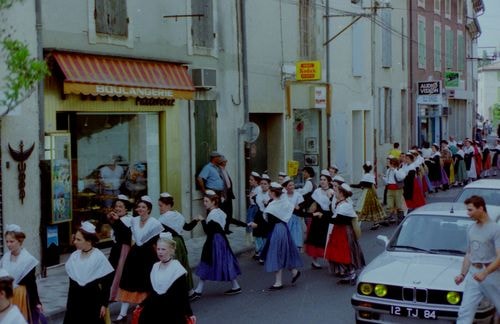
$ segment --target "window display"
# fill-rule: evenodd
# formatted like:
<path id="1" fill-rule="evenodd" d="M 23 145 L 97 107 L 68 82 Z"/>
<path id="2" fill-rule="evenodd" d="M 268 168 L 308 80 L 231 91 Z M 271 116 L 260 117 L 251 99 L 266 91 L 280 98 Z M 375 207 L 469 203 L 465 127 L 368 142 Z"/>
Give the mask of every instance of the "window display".
<path id="1" fill-rule="evenodd" d="M 155 112 L 141 114 L 76 114 L 75 137 L 77 154 L 76 163 L 77 190 L 75 201 L 74 226 L 82 221 L 89 220 L 95 224 L 101 240 L 109 240 L 111 236 L 111 229 L 105 217 L 110 210 L 114 199 L 120 194 L 127 195 L 133 205 L 142 196 L 148 194 L 153 197 L 159 192 L 159 182 L 158 116 Z"/>

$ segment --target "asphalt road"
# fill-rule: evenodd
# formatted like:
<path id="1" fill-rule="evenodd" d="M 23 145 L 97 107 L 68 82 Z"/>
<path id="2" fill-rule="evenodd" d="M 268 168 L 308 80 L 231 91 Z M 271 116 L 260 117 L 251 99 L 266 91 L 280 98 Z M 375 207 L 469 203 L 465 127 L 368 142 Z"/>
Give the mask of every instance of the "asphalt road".
<path id="1" fill-rule="evenodd" d="M 330 323 L 354 323 L 354 312 L 350 303 L 350 298 L 356 286 L 337 284 L 337 279 L 328 273 L 327 267 L 321 270 L 313 270 L 310 265 L 311 261 L 307 255 L 303 255 L 304 266 L 302 270 L 302 275 L 295 286 L 290 285 L 291 273 L 284 274 L 284 282 L 288 285 L 281 291 L 266 291 L 273 283 L 274 277 L 273 273 L 266 273 L 262 266 L 253 261 L 250 254 L 243 254 L 239 259 L 243 274 L 239 280 L 243 290 L 240 295 L 232 296 L 224 296 L 223 291 L 230 288 L 227 283 L 207 283 L 202 298 L 192 303 L 193 310 L 197 317 L 200 324 L 209 323 L 229 323 L 240 324 L 258 323 L 281 324 Z M 368 230 L 369 224 L 363 224 L 363 234 L 360 241 L 367 263 L 380 254 L 384 247 L 383 243 L 375 237 L 378 235 L 386 235 L 390 237 L 396 226 L 382 227 L 375 231 Z M 428 202 L 437 202 L 452 201 L 461 188 L 453 188 L 446 191 L 441 191 L 428 197 Z"/>

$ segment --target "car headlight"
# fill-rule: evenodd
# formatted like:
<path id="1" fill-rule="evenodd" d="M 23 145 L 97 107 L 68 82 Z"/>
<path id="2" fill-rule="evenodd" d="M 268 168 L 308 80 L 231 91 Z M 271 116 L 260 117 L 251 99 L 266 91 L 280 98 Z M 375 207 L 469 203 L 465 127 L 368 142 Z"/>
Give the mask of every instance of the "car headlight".
<path id="1" fill-rule="evenodd" d="M 364 295 L 368 295 L 372 294 L 373 290 L 373 285 L 369 283 L 361 283 L 359 287 L 360 292 Z"/>
<path id="2" fill-rule="evenodd" d="M 388 290 L 386 286 L 382 284 L 377 284 L 374 289 L 375 295 L 379 297 L 385 297 L 387 294 Z"/>
<path id="3" fill-rule="evenodd" d="M 460 293 L 453 291 L 449 291 L 446 296 L 448 303 L 455 305 L 459 303 L 461 299 L 461 297 Z"/>

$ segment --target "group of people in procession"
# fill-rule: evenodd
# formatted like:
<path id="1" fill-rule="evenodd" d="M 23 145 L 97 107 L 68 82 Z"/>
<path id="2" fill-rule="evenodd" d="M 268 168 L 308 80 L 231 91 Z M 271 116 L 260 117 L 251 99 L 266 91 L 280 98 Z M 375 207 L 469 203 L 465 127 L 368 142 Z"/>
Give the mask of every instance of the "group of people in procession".
<path id="1" fill-rule="evenodd" d="M 134 216 L 130 216 L 130 198 L 121 194 L 114 200 L 107 218 L 113 230 L 113 245 L 108 259 L 96 246 L 98 239 L 95 226 L 86 220 L 75 232 L 73 242 L 77 251 L 72 253 L 65 265 L 70 282 L 64 323 L 104 323 L 110 321 L 108 303 L 120 302 L 120 312 L 115 321 L 126 322 L 130 303 L 137 306 L 133 313 L 137 323 L 155 323 L 157 319 L 168 315 L 170 323 L 192 323 L 196 321 L 189 303 L 201 298 L 206 281 L 230 281 L 230 288 L 223 294 L 234 295 L 243 292 L 237 279 L 242 272 L 228 241 L 229 223 L 244 226 L 253 239 L 255 250 L 254 259 L 264 266 L 265 271 L 274 273 L 274 282 L 267 290 L 272 291 L 284 289 L 283 270 L 291 271 L 291 285 L 297 284 L 303 266 L 302 251 L 311 257 L 311 269 L 318 270 L 323 268 L 322 259 L 327 261 L 329 272 L 340 278 L 339 283 L 354 283 L 358 272 L 366 264 L 358 241 L 361 222 L 373 222 L 371 229 L 402 220 L 404 212 L 426 204 L 425 195 L 482 177 L 494 176 L 500 169 L 500 138 L 494 147 L 467 139 L 457 143 L 451 138 L 438 144 L 424 143 L 422 148 L 414 147 L 406 153 L 400 152 L 397 142 L 389 153 L 385 172 L 382 176 L 385 186 L 383 203 L 378 199 L 376 190 L 377 180 L 370 161 L 363 163 L 363 175 L 359 184 L 349 185 L 339 173 L 338 167 L 334 165 L 320 172 L 318 185 L 314 184 L 315 170 L 307 166 L 302 169 L 303 186 L 295 189 L 295 181 L 282 171 L 274 182 L 267 173 L 250 172 L 249 181 L 246 223 L 232 219 L 232 183 L 228 174 L 221 171 L 227 161 L 221 154 L 212 151 L 210 163 L 200 172 L 197 180 L 204 195 L 203 203 L 208 215 L 199 215 L 187 224 L 184 216 L 174 209 L 174 199 L 169 193 L 161 193 L 157 203 L 160 213 L 160 218 L 151 217 L 153 202 L 149 196 L 143 196 L 135 203 Z M 5 241 L 9 250 L 0 261 L 0 319 L 11 318 L 11 323 L 38 323 L 43 320 L 43 309 L 37 290 L 35 272 L 38 261 L 22 247 L 26 235 L 20 227 L 14 224 L 6 226 Z M 182 235 L 184 231 L 191 231 L 200 221 L 207 236 L 196 273 L 199 279 L 195 288 L 188 257 L 188 252 Z M 352 199 L 353 188 L 360 188 L 362 192 L 355 205 Z"/>

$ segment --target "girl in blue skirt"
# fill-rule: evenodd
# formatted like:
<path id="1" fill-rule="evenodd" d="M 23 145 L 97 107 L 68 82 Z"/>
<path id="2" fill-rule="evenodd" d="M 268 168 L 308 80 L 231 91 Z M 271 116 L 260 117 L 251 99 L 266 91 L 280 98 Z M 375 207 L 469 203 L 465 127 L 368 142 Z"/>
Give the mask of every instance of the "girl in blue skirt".
<path id="1" fill-rule="evenodd" d="M 226 215 L 219 207 L 220 198 L 213 190 L 206 190 L 203 202 L 208 214 L 205 220 L 202 221 L 203 228 L 207 236 L 202 252 L 200 263 L 196 269 L 196 273 L 200 279 L 196 288 L 192 295 L 190 295 L 190 300 L 200 299 L 204 286 L 205 280 L 218 281 L 231 281 L 232 285 L 231 289 L 227 290 L 224 294 L 231 295 L 242 293 L 236 277 L 241 274 L 239 264 L 230 246 L 224 231 L 224 227 L 226 222 Z"/>
<path id="2" fill-rule="evenodd" d="M 301 274 L 297 267 L 303 266 L 302 261 L 288 229 L 287 224 L 291 217 L 294 207 L 286 197 L 282 197 L 283 192 L 283 188 L 278 182 L 272 182 L 270 186 L 270 195 L 272 199 L 264 212 L 264 218 L 268 223 L 271 230 L 262 253 L 262 256 L 265 261 L 265 268 L 267 272 L 275 272 L 275 283 L 268 289 L 272 291 L 283 289 L 282 278 L 282 270 L 285 269 L 291 270 L 292 274 L 292 284 L 295 283 Z"/>
<path id="3" fill-rule="evenodd" d="M 284 180 L 282 184 L 286 191 L 286 195 L 285 196 L 294 207 L 291 218 L 288 222 L 288 227 L 293 240 L 299 252 L 301 252 L 303 245 L 303 229 L 305 225 L 303 218 L 298 216 L 302 214 L 300 211 L 300 206 L 304 201 L 303 196 L 295 190 L 295 185 L 293 181 L 287 176 Z"/>

